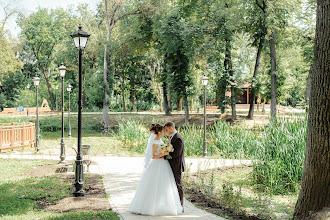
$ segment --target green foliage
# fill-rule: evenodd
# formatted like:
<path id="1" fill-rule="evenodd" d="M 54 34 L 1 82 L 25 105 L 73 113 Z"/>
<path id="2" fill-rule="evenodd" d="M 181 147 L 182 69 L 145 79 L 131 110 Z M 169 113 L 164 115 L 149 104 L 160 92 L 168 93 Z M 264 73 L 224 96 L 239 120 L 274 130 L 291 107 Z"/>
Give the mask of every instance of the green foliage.
<path id="1" fill-rule="evenodd" d="M 0 86 L 0 94 L 1 92 L 0 99 L 0 109 L 4 108 L 5 107 L 15 107 L 22 106 L 26 103 L 19 102 L 19 94 L 25 87 L 25 78 L 22 72 L 18 71 L 7 75 L 3 77 L 2 82 L 2 86 Z"/>
<path id="2" fill-rule="evenodd" d="M 89 220 L 90 219 L 119 219 L 116 213 L 106 210 L 97 212 L 91 211 L 72 211 L 64 213 L 58 213 L 42 210 L 44 205 L 55 204 L 58 200 L 71 194 L 70 187 L 71 183 L 64 180 L 60 179 L 55 176 L 45 177 L 31 178 L 27 175 L 28 171 L 38 167 L 36 166 L 54 162 L 53 161 L 41 160 L 27 160 L 5 159 L 0 159 L 0 164 L 2 171 L 0 174 L 0 218 L 4 219 L 81 219 Z"/>
<path id="3" fill-rule="evenodd" d="M 0 204 L 0 216 L 9 215 L 15 215 L 22 214 L 33 209 L 38 207 L 38 200 L 46 203 L 50 203 L 58 200 L 62 197 L 66 196 L 70 194 L 68 183 L 55 177 L 46 177 L 44 178 L 29 178 L 22 180 L 18 182 L 12 182 L 2 183 L 0 186 Z"/>
<path id="4" fill-rule="evenodd" d="M 239 210 L 239 205 L 241 201 L 240 201 L 242 198 L 241 193 L 241 189 L 234 189 L 232 184 L 228 182 L 225 182 L 222 186 L 222 191 L 219 192 L 220 196 L 220 200 L 228 207 L 232 210 L 237 211 Z"/>
<path id="5" fill-rule="evenodd" d="M 252 175 L 253 181 L 258 184 L 258 187 L 273 194 L 292 192 L 297 192 L 302 177 L 303 163 L 305 155 L 305 145 L 307 125 L 307 119 L 293 118 L 288 119 L 279 119 L 265 127 L 253 130 L 237 125 L 232 126 L 221 120 L 207 130 L 207 138 L 208 142 L 207 147 L 208 155 L 229 159 L 252 159 L 254 162 L 254 169 Z M 143 125 L 141 121 L 130 120 L 119 122 L 118 133 L 114 134 L 131 150 L 136 152 L 143 153 L 148 139 L 148 129 Z M 178 128 L 178 132 L 184 137 L 186 156 L 201 156 L 203 136 L 203 127 L 194 126 L 185 126 Z"/>
<path id="6" fill-rule="evenodd" d="M 68 183 L 55 177 L 27 178 L 22 174 L 34 166 L 45 163 L 45 161 L 21 161 L 17 160 L 1 159 L 0 162 L 2 169 L 0 176 L 0 217 L 11 215 L 19 215 L 39 208 L 38 204 L 55 202 L 61 198 L 70 194 Z M 19 162 L 20 166 L 16 166 Z M 17 167 L 14 170 L 13 167 Z"/>
<path id="7" fill-rule="evenodd" d="M 148 130 L 150 130 L 144 126 L 141 121 L 131 120 L 124 120 L 126 121 L 119 122 L 118 125 L 118 132 L 116 136 L 122 141 L 123 141 L 124 145 L 128 147 L 130 149 L 135 151 L 139 153 L 143 153 L 145 152 L 145 148 L 147 144 L 149 138 L 149 134 Z"/>
<path id="8" fill-rule="evenodd" d="M 0 31 L 0 77 L 0 81 L 2 81 L 3 76 L 7 75 L 9 73 L 13 73 L 17 71 L 20 71 L 23 66 L 23 62 L 17 59 L 13 50 L 13 46 L 5 37 Z"/>
<path id="9" fill-rule="evenodd" d="M 83 212 L 79 211 L 74 211 L 72 212 L 64 213 L 60 216 L 56 217 L 51 217 L 47 219 L 52 220 L 84 220 L 97 219 L 114 220 L 118 220 L 120 219 L 114 212 L 108 211 L 92 212 L 94 211 Z"/>
<path id="10" fill-rule="evenodd" d="M 229 212 L 241 215 L 247 218 L 251 216 L 261 219 L 292 219 L 294 208 L 298 197 L 298 193 L 293 193 L 277 195 L 271 195 L 268 193 L 260 192 L 251 182 L 249 175 L 253 168 L 248 166 L 244 166 L 240 167 L 231 167 L 211 169 L 202 171 L 198 169 L 197 173 L 189 173 L 189 168 L 183 175 L 184 189 L 188 191 L 185 195 L 189 198 L 191 195 L 191 191 L 195 192 L 191 199 L 198 197 L 202 198 L 205 197 L 207 201 L 212 202 L 203 204 L 203 208 L 208 209 L 208 204 L 211 204 L 216 201 L 221 207 L 226 208 Z M 212 188 L 211 192 L 208 190 Z M 220 216 L 222 216 L 219 211 Z"/>
<path id="11" fill-rule="evenodd" d="M 102 129 L 101 120 L 99 115 L 82 115 L 82 124 L 83 122 L 82 130 L 87 131 L 101 131 Z M 61 120 L 59 120 L 59 116 L 53 116 L 49 117 L 41 118 L 39 119 L 40 127 L 41 131 L 60 131 L 62 127 Z M 76 131 L 78 124 L 78 115 L 72 115 L 70 116 L 71 124 L 71 128 Z M 65 120 L 65 126 L 67 126 L 67 115 L 64 120 Z M 34 119 L 30 121 L 34 122 Z"/>
<path id="12" fill-rule="evenodd" d="M 255 183 L 259 184 L 259 187 L 263 188 L 273 194 L 279 194 L 285 192 L 295 192 L 299 191 L 300 182 L 302 177 L 303 168 L 303 164 L 305 156 L 305 150 L 307 131 L 307 118 L 302 119 L 292 119 L 290 120 L 278 119 L 271 123 L 266 127 L 264 131 L 260 133 L 262 140 L 256 149 L 254 155 L 255 160 L 254 165 L 254 169 L 252 177 Z"/>
<path id="13" fill-rule="evenodd" d="M 143 110 L 148 110 L 156 103 L 162 103 L 162 93 L 161 86 L 166 83 L 172 106 L 183 97 L 186 105 L 192 100 L 198 100 L 197 107 L 203 101 L 199 97 L 202 93 L 200 78 L 205 74 L 210 78 L 208 89 L 208 100 L 213 106 L 216 102 L 222 110 L 231 102 L 225 95 L 226 88 L 234 82 L 251 81 L 255 63 L 256 47 L 262 42 L 263 46 L 259 71 L 260 77 L 255 80 L 257 90 L 264 98 L 269 99 L 270 89 L 268 36 L 273 30 L 276 35 L 277 65 L 277 99 L 280 104 L 295 106 L 305 104 L 305 83 L 313 56 L 315 16 L 315 1 L 308 1 L 303 4 L 297 0 L 287 2 L 282 0 L 278 1 L 261 0 L 255 1 L 240 0 L 220 1 L 211 0 L 183 1 L 134 1 L 111 2 L 113 9 L 117 3 L 120 11 L 114 18 L 120 18 L 112 30 L 111 41 L 106 42 L 107 29 L 105 25 L 104 2 L 100 2 L 95 13 L 89 9 L 88 4 L 81 4 L 75 8 L 71 7 L 65 10 L 60 8 L 54 9 L 39 8 L 29 16 L 20 15 L 17 21 L 22 30 L 19 40 L 16 42 L 1 35 L 0 46 L 0 77 L 3 87 L 13 87 L 13 82 L 2 80 L 6 73 L 14 74 L 24 66 L 22 71 L 26 81 L 15 81 L 15 88 L 10 93 L 0 87 L 0 107 L 10 107 L 27 104 L 26 96 L 31 96 L 31 106 L 34 102 L 33 93 L 25 91 L 26 82 L 31 82 L 32 76 L 39 75 L 42 79 L 39 90 L 40 99 L 47 99 L 51 108 L 55 110 L 55 87 L 61 84 L 56 68 L 63 62 L 68 69 L 65 78 L 65 86 L 69 83 L 74 87 L 71 96 L 71 109 L 76 112 L 78 100 L 78 54 L 69 35 L 77 29 L 78 24 L 82 24 L 84 30 L 92 34 L 83 55 L 83 101 L 84 111 L 99 111 L 103 108 L 105 86 L 103 80 L 104 44 L 108 45 L 109 53 L 106 58 L 109 64 L 107 71 L 110 88 L 110 111 L 123 111 L 123 99 L 113 100 L 119 95 L 124 96 L 128 110 L 135 111 L 139 99 Z M 225 51 L 228 40 L 230 44 L 232 66 L 229 71 L 225 67 Z M 67 109 L 67 93 L 65 93 L 65 104 Z M 4 97 L 3 92 L 7 93 Z"/>

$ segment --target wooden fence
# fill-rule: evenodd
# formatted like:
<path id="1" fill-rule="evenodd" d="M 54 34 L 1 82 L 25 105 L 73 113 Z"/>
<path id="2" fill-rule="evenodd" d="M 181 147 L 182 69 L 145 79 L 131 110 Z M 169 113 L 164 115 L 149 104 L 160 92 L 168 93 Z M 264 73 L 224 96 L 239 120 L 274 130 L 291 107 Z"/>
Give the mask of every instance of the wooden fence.
<path id="1" fill-rule="evenodd" d="M 33 123 L 29 123 L 25 124 L 21 123 L 0 123 L 0 153 L 8 151 L 20 150 L 21 149 L 33 147 L 35 144 L 35 124 Z"/>

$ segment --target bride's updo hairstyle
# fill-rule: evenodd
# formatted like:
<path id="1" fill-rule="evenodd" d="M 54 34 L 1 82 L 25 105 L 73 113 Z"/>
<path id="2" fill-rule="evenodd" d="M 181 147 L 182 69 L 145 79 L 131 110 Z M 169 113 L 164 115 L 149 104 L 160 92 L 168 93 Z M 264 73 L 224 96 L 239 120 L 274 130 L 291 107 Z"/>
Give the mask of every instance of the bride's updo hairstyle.
<path id="1" fill-rule="evenodd" d="M 153 124 L 151 124 L 150 131 L 151 132 L 155 132 L 153 133 L 157 134 L 163 130 L 165 128 L 163 126 L 157 123 Z"/>

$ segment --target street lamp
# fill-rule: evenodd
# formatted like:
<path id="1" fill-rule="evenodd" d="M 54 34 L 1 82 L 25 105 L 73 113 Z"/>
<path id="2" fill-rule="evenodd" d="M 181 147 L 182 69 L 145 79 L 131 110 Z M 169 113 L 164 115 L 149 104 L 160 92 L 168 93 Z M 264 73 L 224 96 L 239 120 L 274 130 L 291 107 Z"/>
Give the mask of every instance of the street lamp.
<path id="1" fill-rule="evenodd" d="M 27 116 L 29 116 L 29 95 L 27 95 L 28 100 L 27 109 Z M 28 83 L 26 87 L 27 87 L 28 91 L 30 88 L 30 83 Z"/>
<path id="2" fill-rule="evenodd" d="M 71 35 L 70 35 L 73 39 L 75 45 L 79 52 L 79 80 L 78 101 L 78 138 L 77 155 L 75 163 L 76 163 L 75 178 L 74 185 L 76 189 L 72 194 L 76 197 L 80 196 L 84 196 L 85 192 L 83 189 L 84 180 L 83 179 L 83 163 L 82 159 L 81 142 L 82 134 L 81 136 L 82 120 L 82 55 L 83 51 L 86 47 L 87 41 L 90 35 L 87 32 L 83 31 L 81 25 L 79 25 L 79 29 Z"/>
<path id="3" fill-rule="evenodd" d="M 33 78 L 33 81 L 36 88 L 36 150 L 38 154 L 39 151 L 39 127 L 38 110 L 38 87 L 40 82 L 40 78 L 36 76 L 36 77 Z"/>
<path id="4" fill-rule="evenodd" d="M 56 111 L 58 111 L 58 85 L 56 85 Z"/>
<path id="5" fill-rule="evenodd" d="M 68 95 L 69 102 L 68 107 L 68 136 L 71 137 L 71 130 L 70 115 L 70 94 L 72 87 L 69 83 L 67 87 Z"/>
<path id="6" fill-rule="evenodd" d="M 62 109 L 61 113 L 62 127 L 61 147 L 60 148 L 61 153 L 60 154 L 60 159 L 59 163 L 65 163 L 65 151 L 64 134 L 64 81 L 65 73 L 67 68 L 62 64 L 58 69 L 61 78 L 62 88 Z"/>
<path id="7" fill-rule="evenodd" d="M 204 131 L 203 148 L 203 157 L 206 157 L 207 153 L 207 149 L 206 134 L 206 88 L 209 78 L 204 75 L 201 80 L 202 80 L 202 84 L 204 88 Z"/>

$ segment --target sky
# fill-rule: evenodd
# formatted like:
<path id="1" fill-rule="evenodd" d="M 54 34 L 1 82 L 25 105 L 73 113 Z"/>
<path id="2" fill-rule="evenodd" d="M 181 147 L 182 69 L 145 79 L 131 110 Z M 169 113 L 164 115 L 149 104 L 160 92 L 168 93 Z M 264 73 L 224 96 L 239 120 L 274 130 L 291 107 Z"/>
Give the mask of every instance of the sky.
<path id="1" fill-rule="evenodd" d="M 92 10 L 96 10 L 96 5 L 102 0 L 0 0 L 0 4 L 2 7 L 0 7 L 0 19 L 3 20 L 4 16 L 3 8 L 6 4 L 11 3 L 13 7 L 18 8 L 21 12 L 22 13 L 27 16 L 32 13 L 36 11 L 39 6 L 43 8 L 45 8 L 54 9 L 59 7 L 66 8 L 71 5 L 76 6 L 83 3 L 88 3 L 91 7 Z M 17 37 L 20 31 L 20 29 L 16 24 L 15 19 L 16 21 L 17 16 L 15 15 L 16 16 L 11 16 L 9 20 L 7 21 L 5 26 L 11 33 L 14 38 L 18 38 Z"/>

